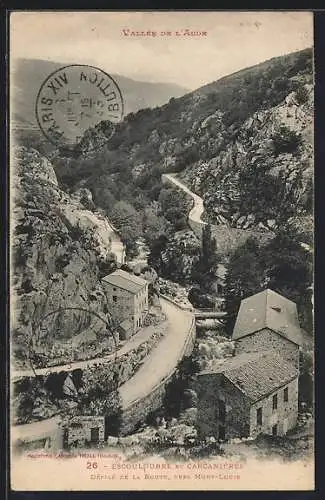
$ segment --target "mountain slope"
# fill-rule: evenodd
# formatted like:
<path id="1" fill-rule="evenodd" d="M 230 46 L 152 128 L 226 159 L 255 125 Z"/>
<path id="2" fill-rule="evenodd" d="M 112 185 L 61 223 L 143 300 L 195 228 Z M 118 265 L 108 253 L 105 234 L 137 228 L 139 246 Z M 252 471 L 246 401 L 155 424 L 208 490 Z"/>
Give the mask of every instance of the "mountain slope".
<path id="1" fill-rule="evenodd" d="M 102 273 L 107 274 L 110 269 L 114 269 L 114 257 L 111 253 L 113 232 L 106 218 L 94 209 L 90 194 L 87 190 L 80 190 L 69 196 L 59 188 L 54 170 L 50 162 L 36 151 L 22 147 L 16 147 L 12 152 L 12 191 L 13 195 L 11 255 L 12 263 L 11 290 L 14 315 L 12 319 L 12 332 L 13 352 L 17 361 L 24 363 L 32 356 L 36 362 L 37 353 L 58 356 L 58 352 L 71 354 L 70 339 L 81 333 L 86 337 L 90 332 L 105 332 L 105 323 L 95 316 L 79 310 L 58 312 L 40 324 L 47 314 L 63 307 L 79 307 L 99 313 L 105 322 L 106 318 L 105 310 L 106 302 L 100 279 Z"/>
<path id="2" fill-rule="evenodd" d="M 68 64 L 50 61 L 34 59 L 18 59 L 12 63 L 12 89 L 11 93 L 12 99 L 11 106 L 16 129 L 19 125 L 24 128 L 37 128 L 37 124 L 35 118 L 35 101 L 38 90 L 45 79 L 53 72 L 63 66 Z M 112 74 L 111 76 L 115 80 L 119 87 L 123 96 L 125 108 L 125 115 L 131 112 L 135 112 L 143 108 L 154 107 L 159 106 L 167 102 L 173 97 L 178 97 L 185 94 L 189 90 L 176 84 L 141 82 L 119 75 Z"/>
<path id="3" fill-rule="evenodd" d="M 81 181 L 94 191 L 104 183 L 107 191 L 117 196 L 128 189 L 128 194 L 142 191 L 149 201 L 156 200 L 160 191 L 154 188 L 163 172 L 178 172 L 181 179 L 194 191 L 203 196 L 207 220 L 215 224 L 245 229 L 252 228 L 263 231 L 274 228 L 294 216 L 305 217 L 311 214 L 312 204 L 313 142 L 312 138 L 313 116 L 313 93 L 312 50 L 306 50 L 279 57 L 228 76 L 177 99 L 171 99 L 169 103 L 159 108 L 140 110 L 135 114 L 131 113 L 118 127 L 115 135 L 106 141 L 104 127 L 89 132 L 82 144 L 81 154 L 76 162 L 56 162 L 59 179 L 71 186 Z M 94 200 L 101 205 L 106 204 L 101 195 Z M 90 152 L 95 143 L 97 148 L 95 153 Z M 115 189 L 118 182 L 121 188 Z"/>

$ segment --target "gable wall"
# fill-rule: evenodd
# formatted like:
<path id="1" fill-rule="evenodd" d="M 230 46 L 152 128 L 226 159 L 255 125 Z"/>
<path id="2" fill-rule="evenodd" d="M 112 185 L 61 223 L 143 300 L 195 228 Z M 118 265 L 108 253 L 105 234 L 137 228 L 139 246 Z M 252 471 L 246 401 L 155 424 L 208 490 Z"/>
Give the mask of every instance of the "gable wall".
<path id="1" fill-rule="evenodd" d="M 268 350 L 273 349 L 285 359 L 294 364 L 299 369 L 299 346 L 278 334 L 267 328 L 265 328 L 252 334 L 236 340 L 235 355 L 251 352 L 259 352 L 263 350 Z"/>

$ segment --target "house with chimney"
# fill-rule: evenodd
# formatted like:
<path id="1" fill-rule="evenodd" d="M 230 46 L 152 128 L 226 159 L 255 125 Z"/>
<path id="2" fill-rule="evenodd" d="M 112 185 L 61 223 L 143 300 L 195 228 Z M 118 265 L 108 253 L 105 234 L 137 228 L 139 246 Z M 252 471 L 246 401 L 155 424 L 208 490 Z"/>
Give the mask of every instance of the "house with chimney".
<path id="1" fill-rule="evenodd" d="M 148 313 L 148 282 L 141 278 L 125 271 L 119 269 L 101 279 L 104 288 L 110 315 L 118 322 L 120 331 L 121 338 L 124 340 L 129 338 L 137 332 L 144 325 L 144 321 Z"/>
<path id="2" fill-rule="evenodd" d="M 275 436 L 284 435 L 296 425 L 298 412 L 299 349 L 302 344 L 302 334 L 300 330 L 296 304 L 274 291 L 268 289 L 242 300 L 237 317 L 232 338 L 236 342 L 234 356 L 216 361 L 206 370 L 198 374 L 197 380 L 198 406 L 198 415 L 197 426 L 200 437 L 213 436 L 220 440 L 225 440 L 236 437 L 254 437 L 262 433 Z"/>

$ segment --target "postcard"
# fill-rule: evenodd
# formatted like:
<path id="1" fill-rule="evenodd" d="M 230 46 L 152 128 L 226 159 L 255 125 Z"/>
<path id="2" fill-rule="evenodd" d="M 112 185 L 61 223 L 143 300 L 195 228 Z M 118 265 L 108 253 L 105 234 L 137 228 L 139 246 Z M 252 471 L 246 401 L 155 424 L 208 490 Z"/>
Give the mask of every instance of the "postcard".
<path id="1" fill-rule="evenodd" d="M 245 490 L 314 490 L 313 198 L 314 176 L 313 128 L 314 106 L 313 13 L 306 11 L 198 11 L 16 11 L 10 14 L 10 348 L 10 397 L 11 489 L 20 491 Z"/>

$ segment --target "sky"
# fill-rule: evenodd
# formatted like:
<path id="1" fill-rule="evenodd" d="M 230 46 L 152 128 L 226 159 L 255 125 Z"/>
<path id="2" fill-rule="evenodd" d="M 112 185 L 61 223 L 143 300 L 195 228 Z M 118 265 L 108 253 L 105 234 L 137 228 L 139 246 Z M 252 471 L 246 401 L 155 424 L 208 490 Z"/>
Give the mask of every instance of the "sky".
<path id="1" fill-rule="evenodd" d="M 284 12 L 190 12 L 83 12 L 25 12 L 12 12 L 10 20 L 10 53 L 12 58 L 36 58 L 71 64 L 78 63 L 97 66 L 108 73 L 121 75 L 142 81 L 175 83 L 191 90 L 231 73 L 274 57 L 313 46 L 313 14 L 309 12 L 288 11 Z M 135 31 L 155 32 L 157 36 L 130 36 Z M 189 36 L 183 33 L 186 29 L 207 34 L 196 36 Z M 172 35 L 163 35 L 168 31 Z"/>

